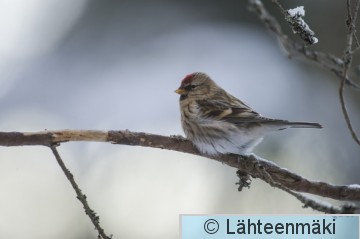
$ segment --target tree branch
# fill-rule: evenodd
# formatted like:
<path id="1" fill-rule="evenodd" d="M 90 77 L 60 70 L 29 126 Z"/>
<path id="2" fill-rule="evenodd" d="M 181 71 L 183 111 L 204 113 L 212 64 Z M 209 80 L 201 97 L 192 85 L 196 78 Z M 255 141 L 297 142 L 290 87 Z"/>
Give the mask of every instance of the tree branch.
<path id="1" fill-rule="evenodd" d="M 308 193 L 324 197 L 340 200 L 360 201 L 360 187 L 339 186 L 333 185 L 323 182 L 309 180 L 286 169 L 282 168 L 271 162 L 254 155 L 241 156 L 237 155 L 223 155 L 214 157 L 204 156 L 194 147 L 190 141 L 178 136 L 172 136 L 168 137 L 159 135 L 139 132 L 121 131 L 68 130 L 61 131 L 45 131 L 29 133 L 13 132 L 0 132 L 0 146 L 14 146 L 37 145 L 51 146 L 58 143 L 73 141 L 87 141 L 108 142 L 118 144 L 148 147 L 164 149 L 193 154 L 209 158 L 223 163 L 248 174 L 255 178 L 259 178 L 271 185 L 274 182 L 278 183 L 291 190 L 295 191 Z M 271 177 L 271 179 L 265 174 L 257 169 L 261 166 Z"/>
<path id="2" fill-rule="evenodd" d="M 342 59 L 332 54 L 322 52 L 308 49 L 305 45 L 297 42 L 288 37 L 283 31 L 278 21 L 267 10 L 263 4 L 260 0 L 248 0 L 250 10 L 256 13 L 259 18 L 263 23 L 267 29 L 275 35 L 280 43 L 286 51 L 289 57 L 296 57 L 302 59 L 304 59 L 317 64 L 332 72 L 341 80 L 343 79 L 343 71 L 344 63 Z M 345 83 L 351 87 L 356 89 L 360 89 L 359 85 L 352 81 L 347 74 Z"/>
<path id="3" fill-rule="evenodd" d="M 345 204 L 340 207 L 337 207 L 323 201 L 319 200 L 312 199 L 298 192 L 293 191 L 281 184 L 274 181 L 273 180 L 271 176 L 264 168 L 260 167 L 259 170 L 263 171 L 264 176 L 267 178 L 270 183 L 271 186 L 276 187 L 288 193 L 293 196 L 305 205 L 303 205 L 304 208 L 309 207 L 315 210 L 326 213 L 337 214 L 344 214 L 353 213 L 355 212 L 357 208 L 352 204 Z"/>
<path id="4" fill-rule="evenodd" d="M 352 57 L 354 52 L 359 49 L 359 42 L 356 33 L 355 23 L 357 18 L 360 4 L 360 0 L 357 0 L 355 7 L 354 13 L 351 12 L 351 0 L 347 0 L 347 9 L 348 17 L 346 22 L 348 27 L 347 42 L 344 54 L 341 58 L 334 55 L 313 50 L 309 50 L 305 45 L 295 42 L 285 34 L 283 32 L 278 21 L 267 10 L 261 1 L 262 0 L 248 0 L 250 10 L 256 13 L 267 29 L 274 33 L 277 38 L 289 55 L 289 57 L 293 56 L 311 61 L 318 64 L 332 72 L 337 76 L 340 81 L 339 94 L 341 107 L 346 123 L 352 137 L 357 144 L 360 145 L 360 140 L 354 130 L 345 104 L 344 93 L 345 84 L 359 90 L 360 87 L 350 79 L 348 72 L 352 62 Z M 280 10 L 285 17 L 285 21 L 289 22 L 289 11 L 286 11 L 277 0 L 271 0 Z M 311 29 L 309 34 L 304 34 L 306 39 L 311 39 L 313 31 L 312 33 Z M 353 38 L 355 39 L 356 45 L 355 49 L 353 49 Z"/>

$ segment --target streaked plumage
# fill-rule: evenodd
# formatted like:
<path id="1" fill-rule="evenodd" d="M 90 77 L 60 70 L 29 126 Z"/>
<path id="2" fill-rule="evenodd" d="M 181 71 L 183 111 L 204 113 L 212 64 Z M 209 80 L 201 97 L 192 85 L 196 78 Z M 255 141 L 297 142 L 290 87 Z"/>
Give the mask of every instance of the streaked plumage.
<path id="1" fill-rule="evenodd" d="M 263 136 L 269 132 L 290 128 L 322 128 L 321 124 L 302 122 L 291 122 L 284 120 L 266 118 L 262 116 L 240 100 L 229 94 L 215 83 L 206 73 L 197 72 L 188 75 L 182 80 L 181 85 L 175 92 L 180 94 L 180 106 L 182 127 L 186 136 L 202 153 L 210 155 L 234 153 L 232 154 L 244 154 L 248 153 L 262 140 Z"/>

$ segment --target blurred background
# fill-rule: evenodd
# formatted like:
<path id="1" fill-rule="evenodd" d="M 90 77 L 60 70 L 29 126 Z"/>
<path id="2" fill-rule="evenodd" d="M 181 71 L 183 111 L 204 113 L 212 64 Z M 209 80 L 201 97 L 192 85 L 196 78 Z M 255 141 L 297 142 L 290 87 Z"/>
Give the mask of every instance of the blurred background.
<path id="1" fill-rule="evenodd" d="M 309 63 L 288 59 L 273 36 L 269 34 L 256 16 L 248 11 L 246 1 L 230 1 L 200 0 L 194 1 L 74 0 L 0 0 L 0 131 L 32 131 L 70 129 L 129 130 L 167 135 L 182 134 L 178 101 L 179 96 L 174 93 L 184 75 L 196 71 L 206 72 L 221 86 L 265 116 L 296 121 L 318 122 L 324 125 L 323 130 L 297 129 L 271 134 L 256 148 L 255 153 L 307 178 L 337 184 L 359 184 L 360 148 L 353 142 L 342 115 L 338 95 L 339 80 L 327 71 Z M 235 169 L 211 160 L 186 154 L 156 149 L 113 145 L 105 143 L 65 143 L 58 150 L 83 191 L 87 195 L 90 206 L 99 214 L 102 227 L 116 238 L 179 238 L 179 214 L 251 213 L 315 213 L 310 209 L 305 209 L 293 197 L 258 180 L 253 180 L 250 190 L 237 191 Z M 0 238 L 96 238 L 96 232 L 49 149 L 40 147 L 0 147 Z M 304 1 L 283 1 L 285 9 L 305 5 L 305 20 L 316 33 L 320 43 L 309 48 L 341 55 L 345 46 L 346 36 L 345 20 L 346 8 L 344 1 Z M 346 101 L 356 131 L 360 132 L 359 92 L 346 88 Z M 268 9 L 276 16 L 290 36 L 295 38 L 277 9 L 267 1 Z M 359 83 L 358 76 L 354 70 L 354 80 Z"/>

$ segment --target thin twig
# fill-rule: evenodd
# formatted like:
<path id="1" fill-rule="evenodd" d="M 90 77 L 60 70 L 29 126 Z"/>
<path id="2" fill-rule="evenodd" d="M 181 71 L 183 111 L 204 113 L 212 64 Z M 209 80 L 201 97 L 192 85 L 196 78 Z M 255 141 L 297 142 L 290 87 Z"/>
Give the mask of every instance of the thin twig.
<path id="1" fill-rule="evenodd" d="M 354 15 L 352 15 L 351 10 L 351 0 L 347 0 L 347 6 L 348 18 L 346 22 L 347 22 L 348 29 L 347 40 L 347 44 L 345 49 L 343 58 L 344 60 L 344 65 L 343 76 L 339 89 L 339 95 L 341 106 L 342 111 L 348 128 L 352 136 L 352 137 L 357 144 L 360 145 L 360 140 L 357 135 L 354 129 L 353 128 L 345 102 L 344 93 L 345 84 L 347 76 L 347 73 L 352 63 L 353 52 L 352 48 L 353 42 L 353 37 L 354 37 L 356 33 L 355 24 L 357 17 L 359 9 L 360 4 L 360 0 L 357 0 L 354 12 Z"/>
<path id="2" fill-rule="evenodd" d="M 351 17 L 351 22 L 350 20 L 351 25 L 351 26 L 348 27 L 351 28 L 352 36 L 356 41 L 356 45 L 355 49 L 356 49 L 360 46 L 359 43 L 358 39 L 356 35 L 356 22 L 358 15 L 359 10 L 360 2 L 359 0 L 357 0 L 353 16 L 352 18 L 351 10 L 351 0 L 348 0 L 347 2 L 348 16 L 350 16 Z M 350 48 L 352 48 L 352 41 L 351 44 Z M 354 51 L 354 49 L 352 49 L 352 54 Z"/>
<path id="3" fill-rule="evenodd" d="M 280 10 L 285 17 L 287 16 L 287 12 L 283 7 L 278 0 L 272 0 L 272 1 Z"/>
<path id="4" fill-rule="evenodd" d="M 111 239 L 113 237 L 111 236 L 107 236 L 102 228 L 99 223 L 99 216 L 96 215 L 95 211 L 91 209 L 86 199 L 86 195 L 82 193 L 81 189 L 79 187 L 75 181 L 74 177 L 67 167 L 65 165 L 58 152 L 56 148 L 57 146 L 58 145 L 54 144 L 50 146 L 50 147 L 59 165 L 67 178 L 71 184 L 76 193 L 78 199 L 83 205 L 84 210 L 85 208 L 85 212 L 89 217 L 99 234 L 99 238 L 107 239 Z"/>

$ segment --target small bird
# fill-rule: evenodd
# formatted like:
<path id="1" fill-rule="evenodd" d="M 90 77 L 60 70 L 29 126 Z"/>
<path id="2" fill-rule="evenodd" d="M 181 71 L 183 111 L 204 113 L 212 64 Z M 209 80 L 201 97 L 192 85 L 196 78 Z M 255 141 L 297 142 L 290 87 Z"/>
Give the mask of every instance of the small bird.
<path id="1" fill-rule="evenodd" d="M 323 128 L 320 124 L 316 123 L 300 122 L 292 122 L 285 120 L 266 118 L 256 112 L 243 102 L 230 94 L 216 84 L 207 74 L 200 72 L 196 72 L 186 76 L 182 81 L 180 86 L 175 92 L 180 94 L 180 106 L 182 127 L 186 136 L 197 148 L 201 153 L 212 156 L 220 154 L 236 154 L 240 155 L 249 154 L 254 147 L 259 144 L 264 136 L 269 132 L 281 130 L 289 128 Z"/>

